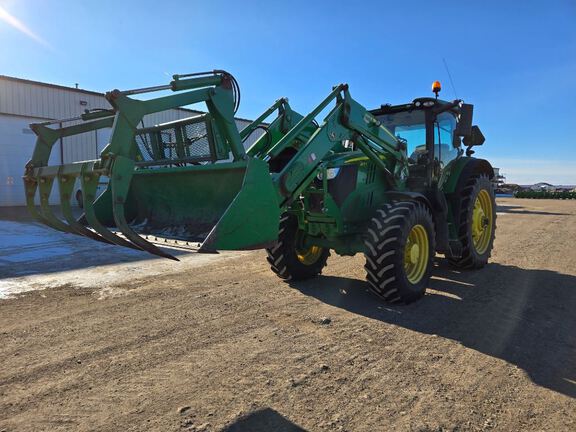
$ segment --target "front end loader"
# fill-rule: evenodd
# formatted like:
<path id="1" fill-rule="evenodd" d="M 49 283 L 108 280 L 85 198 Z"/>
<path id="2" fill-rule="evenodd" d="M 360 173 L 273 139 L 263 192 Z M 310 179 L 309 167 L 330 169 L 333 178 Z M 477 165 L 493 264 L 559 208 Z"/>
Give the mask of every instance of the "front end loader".
<path id="1" fill-rule="evenodd" d="M 491 180 L 494 172 L 487 161 L 472 157 L 473 147 L 485 141 L 478 127 L 472 125 L 472 106 L 459 100 L 449 102 L 434 98 L 420 98 L 403 105 L 388 105 L 369 111 L 353 99 L 346 84 L 335 86 L 326 98 L 305 117 L 292 109 L 286 99 L 280 99 L 244 129 L 238 130 L 234 117 L 239 101 L 239 87 L 230 73 L 219 71 L 175 76 L 169 85 L 126 91 L 113 90 L 105 95 L 112 109 L 84 113 L 78 118 L 31 125 L 38 138 L 32 158 L 27 164 L 24 177 L 28 210 L 39 221 L 58 230 L 175 259 L 170 251 L 158 245 L 158 238 L 199 245 L 199 253 L 223 250 L 266 249 L 272 270 L 283 280 L 298 280 L 317 276 L 325 265 L 330 251 L 343 255 L 365 254 L 367 279 L 373 292 L 387 301 L 413 302 L 424 294 L 432 269 L 435 253 L 444 254 L 455 267 L 478 268 L 486 264 L 492 248 L 495 226 L 495 206 Z M 111 139 L 97 160 L 48 167 L 51 150 L 58 139 L 111 127 Z M 146 127 L 142 126 L 145 115 L 203 102 L 207 112 L 177 121 Z M 71 205 L 73 190 L 80 185 L 84 214 L 75 219 Z M 57 184 L 63 218 L 58 217 L 49 206 L 49 196 Z M 133 96 L 161 91 L 173 91 L 168 95 L 140 100 Z M 265 131 L 251 146 L 244 143 L 258 129 Z M 97 188 L 102 179 L 108 179 L 108 188 L 98 196 Z M 331 106 L 321 124 L 315 119 Z"/>

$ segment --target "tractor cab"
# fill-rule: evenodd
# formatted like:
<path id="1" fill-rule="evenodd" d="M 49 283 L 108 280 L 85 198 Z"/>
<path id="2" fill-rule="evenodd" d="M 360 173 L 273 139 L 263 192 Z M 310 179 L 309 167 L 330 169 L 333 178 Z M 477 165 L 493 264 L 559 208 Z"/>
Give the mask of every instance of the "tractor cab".
<path id="1" fill-rule="evenodd" d="M 381 123 L 400 140 L 405 142 L 410 163 L 419 163 L 432 149 L 435 159 L 444 165 L 459 155 L 459 149 L 453 146 L 453 133 L 457 123 L 457 117 L 456 113 L 449 111 L 436 114 L 431 109 L 437 102 L 428 98 L 416 99 L 413 103 L 396 106 L 385 105 L 380 109 L 373 112 Z M 426 106 L 423 104 L 431 104 Z"/>
<path id="2" fill-rule="evenodd" d="M 418 98 L 407 104 L 395 105 L 385 104 L 371 112 L 396 138 L 405 143 L 409 163 L 410 177 L 421 181 L 424 186 L 429 186 L 432 180 L 438 180 L 443 169 L 451 162 L 464 154 L 462 147 L 462 138 L 464 138 L 464 145 L 468 147 L 465 155 L 470 156 L 473 152 L 470 148 L 475 145 L 480 145 L 484 142 L 484 138 L 477 126 L 472 126 L 473 105 L 463 103 L 460 99 L 451 102 L 429 97 Z M 437 96 L 441 85 L 436 81 L 432 87 Z"/>

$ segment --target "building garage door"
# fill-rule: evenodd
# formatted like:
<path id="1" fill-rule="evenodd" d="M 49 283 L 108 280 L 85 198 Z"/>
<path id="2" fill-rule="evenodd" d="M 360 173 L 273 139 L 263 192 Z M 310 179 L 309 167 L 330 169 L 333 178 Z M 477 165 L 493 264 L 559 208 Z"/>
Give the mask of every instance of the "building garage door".
<path id="1" fill-rule="evenodd" d="M 25 205 L 25 196 L 22 178 L 25 165 L 31 157 L 34 147 L 36 137 L 29 127 L 29 123 L 38 122 L 38 119 L 3 115 L 0 118 L 0 206 L 16 206 Z M 57 161 L 59 155 L 54 155 Z"/>
<path id="2" fill-rule="evenodd" d="M 1 115 L 0 120 L 0 206 L 25 206 L 25 195 L 22 177 L 25 165 L 31 158 L 37 136 L 29 129 L 29 124 L 40 120 L 32 118 Z M 105 129 L 67 138 L 55 144 L 51 155 L 49 165 L 60 165 L 62 157 L 65 164 L 81 160 L 95 159 L 109 139 L 111 129 Z M 59 197 L 56 181 L 50 197 L 50 204 L 59 204 Z M 35 200 L 38 204 L 38 195 Z"/>

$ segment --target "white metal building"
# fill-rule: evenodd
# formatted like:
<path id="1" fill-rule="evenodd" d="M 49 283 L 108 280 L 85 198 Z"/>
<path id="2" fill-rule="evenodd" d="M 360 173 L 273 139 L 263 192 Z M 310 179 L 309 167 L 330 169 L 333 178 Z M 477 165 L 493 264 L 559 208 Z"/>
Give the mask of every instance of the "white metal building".
<path id="1" fill-rule="evenodd" d="M 25 165 L 32 155 L 36 136 L 29 127 L 29 123 L 34 123 L 75 117 L 81 114 L 87 109 L 111 108 L 102 93 L 0 75 L 0 206 L 18 206 L 25 205 L 25 197 L 22 177 Z M 101 130 L 64 139 L 55 145 L 51 156 L 50 165 L 54 165 L 98 158 L 100 152 L 107 143 L 110 135 L 110 130 Z M 199 111 L 184 109 L 175 109 L 148 115 L 144 119 L 145 127 L 198 115 Z M 236 119 L 240 130 L 249 123 L 247 119 Z M 58 204 L 57 193 L 52 192 L 51 203 Z M 249 146 L 257 137 L 256 133 L 244 143 Z"/>

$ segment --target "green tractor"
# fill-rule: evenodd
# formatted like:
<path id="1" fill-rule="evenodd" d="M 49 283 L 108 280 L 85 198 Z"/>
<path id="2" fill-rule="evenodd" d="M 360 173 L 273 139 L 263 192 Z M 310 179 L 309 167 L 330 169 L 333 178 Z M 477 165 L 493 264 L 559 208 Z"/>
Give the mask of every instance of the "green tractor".
<path id="1" fill-rule="evenodd" d="M 286 99 L 280 99 L 248 126 L 239 131 L 234 119 L 240 98 L 238 85 L 230 73 L 218 70 L 212 72 L 175 76 L 169 85 L 125 91 L 116 90 L 105 94 L 113 109 L 87 112 L 62 127 L 60 121 L 30 125 L 39 138 L 24 176 L 28 209 L 36 219 L 57 230 L 86 236 L 98 241 L 144 250 L 163 257 L 176 259 L 169 251 L 154 244 L 168 240 L 199 244 L 198 252 L 266 248 L 272 271 L 285 280 L 300 280 L 319 276 L 332 250 L 339 255 L 365 254 L 367 279 L 373 292 L 386 301 L 408 303 L 422 297 L 428 284 L 436 253 L 444 254 L 452 265 L 462 268 L 479 268 L 487 264 L 493 245 L 496 217 L 492 184 L 493 170 L 489 162 L 472 157 L 474 147 L 485 142 L 479 128 L 472 125 L 473 106 L 457 100 L 451 102 L 439 100 L 440 83 L 432 85 L 436 96 L 415 99 L 410 103 L 367 110 L 352 98 L 346 84 L 335 86 L 330 94 L 305 117 L 293 110 Z M 53 145 L 62 138 L 112 127 L 112 135 L 99 159 L 58 166 L 47 166 Z M 144 115 L 201 102 L 206 103 L 207 113 L 150 127 L 143 127 Z M 76 186 L 81 186 L 84 215 L 75 219 L 70 203 Z M 54 182 L 58 185 L 63 219 L 55 215 L 48 204 Z M 130 96 L 164 90 L 175 94 L 142 100 Z M 103 177 L 108 179 L 108 188 L 98 196 L 96 190 Z M 249 147 L 245 142 L 258 129 L 265 131 Z M 315 118 L 333 104 L 321 124 Z"/>

